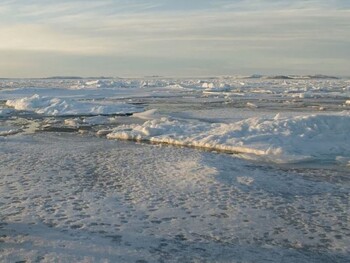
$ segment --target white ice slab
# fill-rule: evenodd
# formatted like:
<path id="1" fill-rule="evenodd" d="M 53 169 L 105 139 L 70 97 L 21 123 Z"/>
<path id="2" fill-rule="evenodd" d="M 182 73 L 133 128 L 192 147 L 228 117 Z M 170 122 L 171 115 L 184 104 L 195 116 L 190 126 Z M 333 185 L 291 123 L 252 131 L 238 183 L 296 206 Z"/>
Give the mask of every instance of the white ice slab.
<path id="1" fill-rule="evenodd" d="M 243 157 L 251 159 L 262 159 L 279 163 L 284 163 L 318 159 L 326 159 L 335 160 L 336 156 L 350 156 L 350 138 L 348 134 L 350 130 L 350 116 L 349 111 L 337 114 L 329 115 L 315 115 L 291 117 L 286 117 L 282 118 L 278 115 L 274 118 L 251 118 L 241 121 L 229 124 L 217 123 L 192 122 L 167 118 L 163 118 L 147 121 L 141 125 L 136 124 L 130 125 L 125 125 L 115 128 L 107 137 L 111 139 L 121 139 L 146 141 L 193 147 L 198 147 L 234 153 L 244 153 Z"/>

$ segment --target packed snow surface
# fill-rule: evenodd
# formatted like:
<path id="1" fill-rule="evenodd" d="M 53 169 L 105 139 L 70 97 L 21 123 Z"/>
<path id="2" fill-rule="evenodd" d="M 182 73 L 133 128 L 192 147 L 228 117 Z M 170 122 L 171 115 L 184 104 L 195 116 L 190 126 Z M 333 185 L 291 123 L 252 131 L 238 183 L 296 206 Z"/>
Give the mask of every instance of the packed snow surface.
<path id="1" fill-rule="evenodd" d="M 183 146 L 198 147 L 235 153 L 241 153 L 252 154 L 278 162 L 291 162 L 303 160 L 318 159 L 334 159 L 338 156 L 350 156 L 350 139 L 349 135 L 350 127 L 350 117 L 349 113 L 343 113 L 332 115 L 320 115 L 300 116 L 288 118 L 282 118 L 278 116 L 272 119 L 262 118 L 251 118 L 231 124 L 194 122 L 165 118 L 150 120 L 141 125 L 127 125 L 116 127 L 107 137 L 111 139 L 122 139 L 146 141 L 179 145 Z"/>
<path id="2" fill-rule="evenodd" d="M 350 187 L 348 173 L 319 169 L 281 169 L 254 164 L 228 155 L 185 148 L 137 144 L 87 136 L 77 136 L 73 134 L 44 133 L 31 136 L 16 135 L 0 142 L 0 216 L 0 262 L 111 262 L 243 262 L 326 263 L 331 262 L 348 263 L 350 250 L 349 193 Z"/>
<path id="3" fill-rule="evenodd" d="M 44 97 L 36 94 L 34 96 L 17 99 L 7 100 L 6 105 L 13 108 L 17 110 L 26 111 L 32 111 L 38 114 L 55 116 L 74 115 L 94 115 L 125 114 L 136 112 L 140 111 L 140 108 L 127 104 L 112 104 L 108 105 L 99 103 L 91 102 L 83 102 L 75 100 L 48 97 Z"/>

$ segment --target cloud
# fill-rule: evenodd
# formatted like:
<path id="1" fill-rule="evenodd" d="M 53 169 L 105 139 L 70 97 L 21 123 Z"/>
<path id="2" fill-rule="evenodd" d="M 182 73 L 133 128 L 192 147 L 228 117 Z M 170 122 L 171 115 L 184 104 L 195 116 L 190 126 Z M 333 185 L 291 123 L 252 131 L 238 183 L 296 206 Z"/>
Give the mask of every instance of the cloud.
<path id="1" fill-rule="evenodd" d="M 0 36 L 0 50 L 17 50 L 40 51 L 53 51 L 65 53 L 84 54 L 100 54 L 105 53 L 105 48 L 106 43 L 100 40 L 86 36 L 82 38 L 74 34 L 65 34 L 44 25 L 16 25 L 12 26 L 0 26 L 1 35 Z M 116 43 L 113 47 L 117 47 Z"/>
<path id="2" fill-rule="evenodd" d="M 141 53 L 146 50 L 150 52 L 154 43 L 154 52 L 161 50 L 157 45 L 173 45 L 173 49 L 178 51 L 183 46 L 195 48 L 195 46 L 219 49 L 229 43 L 235 42 L 237 49 L 241 43 L 241 48 L 248 48 L 247 43 L 253 48 L 259 44 L 268 47 L 269 45 L 273 47 L 275 42 L 302 41 L 313 41 L 311 42 L 334 40 L 349 42 L 350 36 L 349 11 L 331 11 L 314 13 L 309 11 L 272 11 L 268 13 L 261 12 L 252 14 L 246 13 L 237 14 L 229 12 L 223 13 L 194 13 L 190 16 L 177 14 L 141 14 L 110 16 L 102 19 L 94 16 L 89 19 L 71 16 L 45 25 L 36 24 L 1 26 L 0 48 L 26 49 L 37 50 L 55 50 L 65 52 L 79 52 L 95 54 L 104 53 L 126 53 L 131 52 Z M 222 42 L 217 47 L 211 47 L 211 42 Z M 74 19 L 80 22 L 73 23 Z"/>
<path id="3" fill-rule="evenodd" d="M 350 3 L 346 0 L 296 0 L 238 0 L 234 1 L 228 0 L 219 0 L 215 2 L 215 6 L 222 9 L 229 10 L 235 10 L 239 12 L 244 11 L 254 11 L 289 10 L 293 10 L 291 9 L 300 10 L 311 9 L 315 10 L 319 10 L 342 9 L 350 8 Z"/>
<path id="4" fill-rule="evenodd" d="M 189 10 L 184 10 L 185 2 L 151 0 L 147 1 L 106 0 L 98 1 L 17 1 L 5 1 L 0 9 L 3 14 L 0 18 L 0 53 L 14 51 L 42 52 L 40 56 L 47 56 L 47 52 L 51 52 L 84 57 L 99 57 L 107 61 L 107 57 L 129 57 L 135 64 L 138 56 L 141 65 L 151 57 L 159 62 L 150 63 L 155 67 L 165 68 L 164 64 L 160 67 L 161 61 L 167 61 L 174 64 L 166 67 L 173 69 L 181 64 L 175 61 L 188 61 L 192 59 L 198 62 L 204 60 L 223 69 L 228 65 L 252 67 L 258 65 L 264 68 L 264 61 L 268 61 L 272 65 L 282 64 L 287 66 L 295 67 L 295 60 L 299 59 L 300 63 L 313 65 L 317 70 L 317 63 L 325 61 L 338 69 L 349 64 L 350 56 L 347 48 L 350 44 L 350 11 L 342 1 L 318 1 L 314 0 L 304 1 L 251 0 L 231 1 L 192 1 Z M 203 67 L 186 62 L 191 69 Z M 200 4 L 201 8 L 194 8 Z"/>

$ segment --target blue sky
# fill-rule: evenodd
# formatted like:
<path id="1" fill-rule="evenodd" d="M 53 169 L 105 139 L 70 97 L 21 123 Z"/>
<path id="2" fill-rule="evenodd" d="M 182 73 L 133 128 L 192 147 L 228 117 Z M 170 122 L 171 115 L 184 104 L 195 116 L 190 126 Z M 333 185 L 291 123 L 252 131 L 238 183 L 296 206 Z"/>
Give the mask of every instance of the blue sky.
<path id="1" fill-rule="evenodd" d="M 107 76 L 142 76 L 146 75 L 191 76 L 250 74 L 254 73 L 269 74 L 311 74 L 316 73 L 340 75 L 350 75 L 350 1 L 346 0 L 217 0 L 104 0 L 96 1 L 80 0 L 62 1 L 44 0 L 2 0 L 0 6 L 0 77 L 42 77 L 54 75 Z"/>

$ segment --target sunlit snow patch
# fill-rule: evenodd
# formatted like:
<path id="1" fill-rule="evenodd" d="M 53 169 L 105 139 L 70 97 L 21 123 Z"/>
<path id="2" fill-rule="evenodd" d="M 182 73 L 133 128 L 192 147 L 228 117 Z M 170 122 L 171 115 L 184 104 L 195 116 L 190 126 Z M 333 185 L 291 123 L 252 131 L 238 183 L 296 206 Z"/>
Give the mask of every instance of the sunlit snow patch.
<path id="1" fill-rule="evenodd" d="M 65 99 L 48 97 L 43 97 L 38 95 L 34 95 L 31 97 L 27 97 L 19 99 L 7 100 L 6 105 L 15 108 L 16 110 L 29 111 L 36 112 L 34 113 L 50 116 L 58 116 L 81 115 L 101 115 L 124 114 L 129 114 L 142 111 L 140 108 L 129 104 L 104 104 L 92 102 L 83 102 L 69 99 Z"/>
<path id="2" fill-rule="evenodd" d="M 286 163 L 313 160 L 335 160 L 336 156 L 350 156 L 350 138 L 348 135 L 350 128 L 350 114 L 346 112 L 338 114 L 330 115 L 313 115 L 282 118 L 277 115 L 274 119 L 262 118 L 252 118 L 230 124 L 194 122 L 165 118 L 150 120 L 141 125 L 136 124 L 119 126 L 106 136 L 111 139 L 120 139 L 144 141 L 148 141 L 156 143 L 162 143 L 192 147 L 198 147 L 227 152 L 232 153 L 241 153 L 241 157 L 269 161 L 280 163 Z"/>

